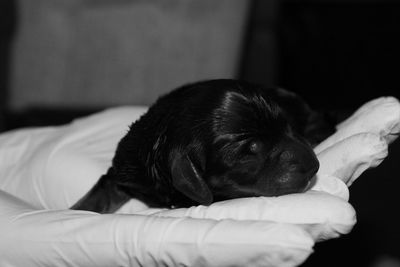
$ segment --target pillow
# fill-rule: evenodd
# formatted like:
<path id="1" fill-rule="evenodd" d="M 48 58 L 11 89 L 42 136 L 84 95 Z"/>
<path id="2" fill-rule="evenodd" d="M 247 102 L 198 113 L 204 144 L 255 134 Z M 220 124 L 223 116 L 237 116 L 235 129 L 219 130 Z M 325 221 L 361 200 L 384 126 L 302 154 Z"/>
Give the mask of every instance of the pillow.
<path id="1" fill-rule="evenodd" d="M 308 193 L 269 198 L 265 197 L 238 199 L 215 203 L 208 207 L 202 206 L 174 210 L 150 209 L 143 203 L 132 199 L 115 214 L 102 215 L 86 211 L 76 211 L 67 209 L 89 190 L 97 180 L 108 168 L 118 142 L 128 129 L 129 125 L 145 111 L 145 107 L 122 107 L 108 110 L 73 122 L 65 126 L 18 130 L 0 135 L 0 252 L 0 265 L 5 266 L 156 266 L 160 265 L 175 266 L 248 266 L 295 266 L 300 264 L 311 254 L 314 242 L 336 237 L 349 232 L 356 222 L 355 211 L 347 201 L 349 196 L 346 183 L 357 178 L 366 167 L 377 166 L 387 154 L 387 141 L 384 137 L 392 134 L 392 130 L 366 133 L 356 127 L 351 131 L 344 126 L 330 139 L 316 148 L 321 166 L 313 187 Z M 352 147 L 358 149 L 361 144 L 364 152 L 345 148 Z M 392 120 L 400 120 L 396 116 Z"/>

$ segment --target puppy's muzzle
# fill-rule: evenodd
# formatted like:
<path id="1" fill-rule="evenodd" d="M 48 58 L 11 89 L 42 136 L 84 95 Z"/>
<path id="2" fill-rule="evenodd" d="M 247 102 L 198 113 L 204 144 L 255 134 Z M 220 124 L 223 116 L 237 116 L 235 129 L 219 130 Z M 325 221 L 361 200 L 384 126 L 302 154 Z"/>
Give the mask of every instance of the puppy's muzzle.
<path id="1" fill-rule="evenodd" d="M 280 146 L 279 151 L 276 156 L 277 158 L 278 174 L 275 179 L 275 188 L 278 190 L 277 195 L 304 191 L 310 183 L 312 179 L 319 169 L 319 163 L 317 158 L 310 146 L 297 140 L 285 140 Z"/>

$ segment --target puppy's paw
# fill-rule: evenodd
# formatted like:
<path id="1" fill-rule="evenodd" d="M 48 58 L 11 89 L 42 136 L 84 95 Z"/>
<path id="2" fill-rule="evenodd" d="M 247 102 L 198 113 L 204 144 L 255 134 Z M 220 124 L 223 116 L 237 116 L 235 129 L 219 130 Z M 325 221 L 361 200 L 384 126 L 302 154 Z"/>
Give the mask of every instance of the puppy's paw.
<path id="1" fill-rule="evenodd" d="M 369 132 L 378 134 L 382 137 L 389 143 L 393 142 L 398 137 L 400 130 L 400 103 L 395 97 L 381 97 L 370 101 L 361 106 L 355 113 L 336 127 L 339 134 L 346 137 L 363 132 Z"/>
<path id="2" fill-rule="evenodd" d="M 349 186 L 367 169 L 373 167 L 377 166 L 385 159 L 388 154 L 388 145 L 384 138 L 377 134 L 369 133 L 360 133 L 347 138 L 324 150 L 317 155 L 320 162 L 320 168 L 318 172 L 320 174 L 332 175 L 341 179 Z"/>

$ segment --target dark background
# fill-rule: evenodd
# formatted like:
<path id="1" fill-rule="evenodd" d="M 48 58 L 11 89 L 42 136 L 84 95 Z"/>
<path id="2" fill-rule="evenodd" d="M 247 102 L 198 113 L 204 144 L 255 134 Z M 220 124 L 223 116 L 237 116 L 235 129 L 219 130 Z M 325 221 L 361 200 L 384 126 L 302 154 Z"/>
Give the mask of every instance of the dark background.
<path id="1" fill-rule="evenodd" d="M 392 95 L 400 98 L 399 83 L 400 41 L 400 1 L 331 1 L 327 0 L 301 1 L 275 1 L 273 6 L 270 1 L 254 0 L 251 6 L 237 77 L 273 86 L 282 86 L 300 94 L 315 108 L 335 115 L 339 118 L 345 116 L 369 99 L 384 95 Z M 358 223 L 350 234 L 337 239 L 317 244 L 313 255 L 306 261 L 305 266 L 400 266 L 397 262 L 390 265 L 380 265 L 376 262 L 383 257 L 390 257 L 400 262 L 400 235 L 399 202 L 400 144 L 396 141 L 391 147 L 389 157 L 379 168 L 367 171 L 350 189 L 351 197 L 350 201 L 357 211 Z M 36 107 L 23 111 L 8 110 L 10 51 L 17 27 L 18 16 L 15 2 L 10 0 L 1 0 L 0 5 L 0 125 L 1 131 L 23 126 L 57 124 L 68 122 L 73 118 L 96 111 L 75 108 L 59 109 L 44 107 Z"/>
<path id="2" fill-rule="evenodd" d="M 278 55 L 276 61 L 277 69 L 274 84 L 288 88 L 300 94 L 315 108 L 337 114 L 348 114 L 366 101 L 378 96 L 389 95 L 400 97 L 399 83 L 400 41 L 400 3 L 396 1 L 285 1 L 279 5 L 279 13 L 274 20 L 274 28 L 277 38 L 276 50 Z M 388 159 L 376 169 L 369 170 L 360 177 L 350 189 L 350 203 L 356 208 L 358 222 L 351 233 L 338 239 L 317 244 L 313 255 L 306 261 L 305 266 L 399 266 L 400 253 L 399 176 L 400 145 L 398 140 L 391 147 Z M 265 16 L 266 1 L 254 1 L 246 51 L 245 49 L 241 75 L 246 79 L 269 83 L 262 71 L 268 59 L 260 57 L 263 53 L 263 34 L 270 23 Z M 384 262 L 385 257 L 398 260 Z"/>

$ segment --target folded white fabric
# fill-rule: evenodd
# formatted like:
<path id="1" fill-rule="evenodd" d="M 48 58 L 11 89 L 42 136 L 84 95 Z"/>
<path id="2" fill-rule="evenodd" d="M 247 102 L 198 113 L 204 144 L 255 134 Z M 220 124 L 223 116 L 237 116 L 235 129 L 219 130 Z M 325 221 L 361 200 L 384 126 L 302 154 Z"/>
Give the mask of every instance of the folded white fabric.
<path id="1" fill-rule="evenodd" d="M 338 144 L 331 143 L 322 149 L 318 155 L 321 165 L 313 190 L 303 193 L 271 198 L 264 197 L 239 199 L 215 203 L 207 207 L 203 206 L 172 210 L 148 209 L 146 205 L 136 200 L 131 200 L 115 214 L 102 215 L 92 212 L 68 210 L 68 208 L 89 190 L 108 167 L 118 142 L 128 129 L 129 124 L 140 116 L 147 109 L 139 107 L 125 107 L 111 109 L 73 122 L 66 126 L 19 130 L 0 135 L 0 266 L 190 266 L 295 266 L 300 264 L 311 254 L 314 242 L 336 237 L 349 232 L 356 222 L 354 210 L 348 202 L 347 175 L 354 181 L 367 166 L 377 166 L 386 155 L 387 144 L 379 134 L 359 133 L 341 138 Z M 358 153 L 344 148 L 363 143 L 365 153 Z M 364 140 L 376 140 L 369 143 Z"/>

